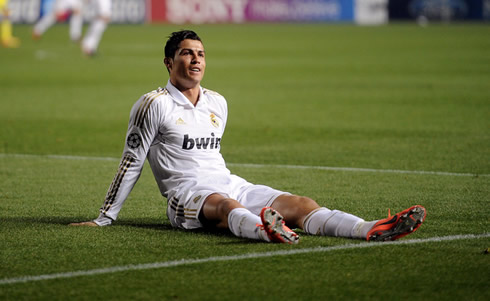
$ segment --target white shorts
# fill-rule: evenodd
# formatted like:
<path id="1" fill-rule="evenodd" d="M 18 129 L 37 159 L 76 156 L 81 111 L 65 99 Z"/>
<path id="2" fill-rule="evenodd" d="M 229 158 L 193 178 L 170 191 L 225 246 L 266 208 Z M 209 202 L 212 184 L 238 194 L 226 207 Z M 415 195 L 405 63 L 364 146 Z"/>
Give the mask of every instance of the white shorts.
<path id="1" fill-rule="evenodd" d="M 112 0 L 86 0 L 88 1 L 84 1 L 85 6 L 84 10 L 86 10 L 89 12 L 86 14 L 92 18 L 104 17 L 105 18 L 110 18 L 112 14 Z M 71 1 L 83 1 L 81 0 L 68 0 Z M 67 0 L 63 0 L 61 1 L 65 1 Z"/>
<path id="2" fill-rule="evenodd" d="M 195 185 L 190 188 L 169 197 L 167 207 L 167 215 L 172 225 L 178 228 L 189 229 L 202 228 L 203 225 L 199 219 L 199 216 L 205 199 L 212 194 L 218 193 L 228 198 L 233 198 L 254 214 L 259 215 L 263 207 L 270 206 L 279 195 L 290 195 L 290 193 L 277 190 L 267 186 L 252 184 L 237 176 L 231 174 L 232 183 L 224 188 L 220 188 L 208 186 L 207 187 Z"/>
<path id="3" fill-rule="evenodd" d="M 92 0 L 92 2 L 95 2 L 96 10 L 98 16 L 107 17 L 105 18 L 110 18 L 112 13 L 112 1 L 110 0 Z"/>

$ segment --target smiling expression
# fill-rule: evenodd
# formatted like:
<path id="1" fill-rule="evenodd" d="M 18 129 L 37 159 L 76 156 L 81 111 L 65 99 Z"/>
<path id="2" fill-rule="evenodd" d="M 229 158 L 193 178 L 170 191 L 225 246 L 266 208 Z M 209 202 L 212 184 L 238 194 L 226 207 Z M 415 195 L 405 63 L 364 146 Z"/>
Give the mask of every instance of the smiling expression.
<path id="1" fill-rule="evenodd" d="M 204 74 L 206 65 L 205 58 L 205 53 L 203 44 L 199 40 L 185 39 L 180 44 L 173 58 L 166 58 L 165 63 L 170 73 L 170 79 L 173 85 L 177 87 L 180 90 L 188 90 L 199 86 Z"/>

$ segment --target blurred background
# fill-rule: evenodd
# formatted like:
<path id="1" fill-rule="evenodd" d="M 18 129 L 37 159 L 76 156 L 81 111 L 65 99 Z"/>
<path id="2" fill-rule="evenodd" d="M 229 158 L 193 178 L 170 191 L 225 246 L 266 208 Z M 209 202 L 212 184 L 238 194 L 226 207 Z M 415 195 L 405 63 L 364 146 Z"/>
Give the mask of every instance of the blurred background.
<path id="1" fill-rule="evenodd" d="M 371 25 L 376 24 L 382 24 L 399 20 L 406 21 L 413 20 L 424 24 L 430 21 L 450 22 L 455 21 L 490 21 L 490 0 L 113 0 L 112 15 L 112 23 L 130 24 L 147 23 L 172 23 L 176 24 L 189 23 L 195 24 L 210 23 L 280 22 L 339 22 Z M 32 24 L 51 9 L 55 0 L 10 0 L 11 19 L 14 24 Z M 91 18 L 92 11 L 86 10 L 83 15 L 87 20 Z"/>

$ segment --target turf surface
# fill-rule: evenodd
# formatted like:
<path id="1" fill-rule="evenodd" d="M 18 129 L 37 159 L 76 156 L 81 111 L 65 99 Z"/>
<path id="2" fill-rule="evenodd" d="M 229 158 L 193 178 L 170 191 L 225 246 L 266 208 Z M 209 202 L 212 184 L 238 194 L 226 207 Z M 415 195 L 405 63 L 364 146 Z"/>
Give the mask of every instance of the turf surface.
<path id="1" fill-rule="evenodd" d="M 218 91 L 229 100 L 229 120 L 221 149 L 233 172 L 253 181 L 314 198 L 322 205 L 354 213 L 368 220 L 384 217 L 390 207 L 395 212 L 417 203 L 428 208 L 427 221 L 415 234 L 401 240 L 442 238 L 452 235 L 480 235 L 489 232 L 490 220 L 490 85 L 490 26 L 474 24 L 437 25 L 422 28 L 408 23 L 377 27 L 361 27 L 346 25 L 265 25 L 189 26 L 202 36 L 207 52 L 207 69 L 203 86 Z M 165 201 L 160 195 L 147 165 L 114 226 L 102 228 L 71 228 L 67 223 L 94 218 L 116 170 L 123 145 L 130 107 L 141 95 L 166 83 L 168 76 L 162 64 L 163 45 L 167 35 L 182 26 L 113 26 L 106 31 L 98 56 L 92 59 L 81 57 L 78 47 L 69 43 L 67 26 L 55 26 L 38 43 L 30 40 L 30 27 L 20 26 L 13 28 L 24 44 L 18 49 L 0 49 L 0 280 L 4 279 L 151 263 L 356 244 L 362 241 L 302 235 L 298 246 L 273 245 L 242 240 L 225 233 L 202 231 L 186 232 L 172 229 L 165 215 Z M 0 285 L 0 300 L 154 300 L 363 299 L 488 300 L 489 257 L 483 253 L 490 243 L 488 236 L 461 240 L 385 246 L 183 265 L 172 267 Z M 449 174 L 389 173 L 385 170 L 445 172 Z M 327 166 L 354 169 L 324 170 L 314 168 Z"/>

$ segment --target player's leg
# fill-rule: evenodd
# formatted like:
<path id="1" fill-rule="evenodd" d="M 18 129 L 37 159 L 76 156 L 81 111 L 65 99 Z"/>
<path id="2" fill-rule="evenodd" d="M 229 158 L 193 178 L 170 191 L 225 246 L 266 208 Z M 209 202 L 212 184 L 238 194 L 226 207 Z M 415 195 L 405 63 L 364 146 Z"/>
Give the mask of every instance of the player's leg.
<path id="1" fill-rule="evenodd" d="M 366 221 L 361 218 L 351 214 L 337 210 L 331 210 L 325 207 L 321 207 L 313 200 L 309 198 L 291 195 L 282 195 L 273 202 L 272 206 L 283 215 L 287 224 L 292 226 L 301 228 L 309 234 L 363 239 L 372 240 L 394 240 L 413 232 L 418 228 L 425 218 L 425 209 L 420 206 L 415 206 L 399 213 L 393 217 L 387 219 L 372 221 Z"/>
<path id="2" fill-rule="evenodd" d="M 288 227 L 287 227 L 281 214 L 269 206 L 279 197 L 284 194 L 289 195 L 289 193 L 283 192 L 264 185 L 254 185 L 241 178 L 236 176 L 232 176 L 233 188 L 231 194 L 238 202 L 254 215 L 260 216 L 260 221 L 268 236 L 270 241 L 282 243 L 295 244 L 299 242 L 299 236 Z"/>
<path id="3" fill-rule="evenodd" d="M 87 33 L 85 37 L 82 42 L 82 49 L 83 53 L 89 56 L 95 55 L 102 36 L 105 31 L 110 20 L 111 14 L 111 0 L 97 0 L 97 15 L 91 23 Z"/>
<path id="4" fill-rule="evenodd" d="M 77 10 L 74 10 L 72 15 L 70 19 L 70 33 L 69 31 L 71 41 L 76 42 L 77 42 L 81 39 L 83 23 L 83 19 L 81 11 Z"/>
<path id="5" fill-rule="evenodd" d="M 12 36 L 12 25 L 10 21 L 8 6 L 8 1 L 0 1 L 0 37 L 1 43 L 3 47 L 14 48 L 18 47 L 20 45 L 20 41 L 16 38 Z"/>
<path id="6" fill-rule="evenodd" d="M 81 0 L 71 0 L 72 2 L 72 14 L 70 20 L 70 24 L 69 29 L 70 38 L 73 42 L 77 42 L 80 40 L 82 33 L 83 22 L 82 9 L 82 5 L 83 5 Z"/>
<path id="7" fill-rule="evenodd" d="M 89 56 L 95 55 L 99 44 L 103 34 L 106 29 L 109 22 L 109 19 L 99 17 L 92 21 L 85 37 L 82 42 L 82 49 L 83 53 Z"/>
<path id="8" fill-rule="evenodd" d="M 34 26 L 32 34 L 32 38 L 35 40 L 39 40 L 44 33 L 53 25 L 56 23 L 56 16 L 54 12 L 49 12 L 40 19 Z"/>
<path id="9" fill-rule="evenodd" d="M 271 205 L 271 207 L 280 212 L 288 226 L 292 228 L 299 228 L 304 229 L 303 224 L 305 217 L 313 211 L 320 208 L 316 201 L 315 201 L 310 198 L 301 196 L 286 194 L 282 194 L 275 199 Z"/>
<path id="10" fill-rule="evenodd" d="M 262 223 L 260 217 L 252 213 L 237 201 L 219 194 L 212 194 L 206 198 L 202 207 L 199 217 L 204 226 L 215 227 L 222 229 L 229 229 L 232 233 L 238 237 L 268 241 L 271 241 L 261 225 Z"/>
<path id="11" fill-rule="evenodd" d="M 57 22 L 57 19 L 62 17 L 67 12 L 68 8 L 68 2 L 65 0 L 56 0 L 53 5 L 52 9 L 44 15 L 41 18 L 34 26 L 32 34 L 32 38 L 35 40 L 39 40 L 44 33 Z"/>
<path id="12" fill-rule="evenodd" d="M 371 229 L 375 222 L 371 224 L 365 222 L 362 218 L 337 210 L 330 210 L 324 207 L 320 207 L 317 202 L 307 197 L 292 195 L 281 195 L 272 203 L 272 207 L 282 214 L 287 225 L 300 228 L 309 234 L 329 236 L 356 238 L 365 238 L 369 230 Z"/>

